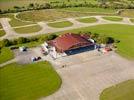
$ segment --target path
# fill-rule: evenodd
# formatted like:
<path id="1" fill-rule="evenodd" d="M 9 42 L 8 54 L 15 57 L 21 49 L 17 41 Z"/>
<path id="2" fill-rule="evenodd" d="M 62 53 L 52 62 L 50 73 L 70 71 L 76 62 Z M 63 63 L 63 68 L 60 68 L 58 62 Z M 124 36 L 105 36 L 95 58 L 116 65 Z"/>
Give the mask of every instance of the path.
<path id="1" fill-rule="evenodd" d="M 4 63 L 0 64 L 0 67 L 2 67 L 12 63 L 14 63 L 18 60 L 15 58 L 13 59 L 8 61 Z"/>
<path id="2" fill-rule="evenodd" d="M 10 25 L 7 18 L 1 18 L 0 21 L 2 25 L 4 30 L 5 30 L 6 33 L 7 34 L 2 37 L 0 37 L 0 40 L 7 38 L 7 39 L 11 39 L 19 37 L 26 37 L 38 35 L 41 34 L 52 33 L 68 30 L 75 29 L 85 27 L 91 26 L 95 26 L 101 24 L 123 24 L 134 25 L 134 23 L 130 22 L 129 18 L 125 17 L 123 17 L 123 21 L 118 22 L 110 21 L 106 20 L 102 18 L 104 16 L 88 16 L 84 17 L 78 17 L 81 18 L 95 17 L 98 21 L 94 23 L 84 23 L 78 22 L 76 19 L 78 18 L 66 18 L 61 21 L 66 20 L 67 20 L 73 23 L 73 25 L 69 27 L 61 28 L 56 28 L 50 27 L 46 24 L 49 22 L 39 22 L 36 24 L 27 25 L 23 26 L 15 27 L 13 28 L 19 28 L 24 27 L 37 25 L 37 24 L 41 26 L 42 28 L 42 30 L 41 31 L 28 34 L 24 33 L 26 34 L 20 34 L 14 31 L 14 30 Z"/>

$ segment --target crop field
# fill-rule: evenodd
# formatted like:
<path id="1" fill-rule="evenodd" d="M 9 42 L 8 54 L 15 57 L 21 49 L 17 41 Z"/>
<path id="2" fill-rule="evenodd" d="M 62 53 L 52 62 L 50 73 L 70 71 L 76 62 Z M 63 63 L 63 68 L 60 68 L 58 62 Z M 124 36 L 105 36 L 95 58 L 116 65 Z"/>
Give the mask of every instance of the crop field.
<path id="1" fill-rule="evenodd" d="M 45 62 L 45 61 L 43 62 L 34 63 L 30 64 L 22 65 L 15 63 L 10 64 L 5 66 L 2 68 L 0 68 L 0 96 L 1 100 L 36 100 L 49 95 L 53 93 L 60 88 L 61 84 L 61 80 L 59 76 L 53 68 L 49 62 Z"/>
<path id="2" fill-rule="evenodd" d="M 111 87 L 104 90 L 101 95 L 100 98 L 100 100 L 133 100 L 134 98 L 134 94 L 133 96 L 134 92 L 134 80 L 130 80 L 125 82 L 124 82 Z"/>
<path id="3" fill-rule="evenodd" d="M 88 27 L 82 28 L 71 30 L 66 31 L 58 33 L 57 34 L 72 32 L 74 33 L 81 32 L 85 33 L 88 32 L 96 33 L 104 35 L 113 37 L 118 40 L 121 42 L 119 43 L 117 43 L 117 48 L 118 46 L 117 53 L 118 53 L 122 56 L 125 57 L 129 59 L 134 59 L 134 45 L 131 44 L 134 44 L 134 33 L 133 35 L 134 30 L 134 26 L 129 25 L 113 24 L 107 24 L 105 25 L 100 25 Z"/>

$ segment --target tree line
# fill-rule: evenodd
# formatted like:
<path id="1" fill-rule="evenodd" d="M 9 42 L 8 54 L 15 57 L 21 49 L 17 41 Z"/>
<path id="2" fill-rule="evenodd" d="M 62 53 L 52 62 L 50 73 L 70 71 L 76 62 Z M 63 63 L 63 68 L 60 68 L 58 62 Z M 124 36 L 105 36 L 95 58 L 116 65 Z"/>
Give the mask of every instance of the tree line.
<path id="1" fill-rule="evenodd" d="M 71 3 L 69 3 L 56 1 L 55 2 L 51 2 L 42 4 L 35 3 L 31 3 L 26 6 L 21 6 L 23 7 L 18 6 L 14 6 L 14 9 L 2 10 L 0 8 L 0 14 L 11 13 L 13 13 L 25 11 L 34 10 L 49 9 L 64 8 L 79 7 L 92 7 L 90 8 L 95 7 L 105 8 L 118 9 L 134 9 L 134 1 L 132 0 L 132 1 L 130 0 L 130 2 L 122 2 L 124 1 L 118 2 L 121 0 L 98 0 L 98 3 L 96 4 L 91 3 L 86 1 L 73 3 L 69 0 L 67 1 Z"/>
<path id="2" fill-rule="evenodd" d="M 23 44 L 32 42 L 36 42 L 43 43 L 45 41 L 47 41 L 55 39 L 55 38 L 59 36 L 56 34 L 48 34 L 46 35 L 37 36 L 29 37 L 20 37 L 16 39 L 8 40 L 10 39 L 4 39 L 0 41 L 0 49 L 4 47 L 8 47 L 13 46 L 20 44 Z M 84 34 L 82 33 L 89 35 L 90 37 L 90 38 L 94 39 L 97 44 L 110 44 L 115 42 L 119 42 L 120 41 L 116 40 L 112 37 L 107 36 L 105 35 L 101 35 L 96 33 L 86 32 L 87 33 L 83 32 L 79 32 L 75 34 Z"/>

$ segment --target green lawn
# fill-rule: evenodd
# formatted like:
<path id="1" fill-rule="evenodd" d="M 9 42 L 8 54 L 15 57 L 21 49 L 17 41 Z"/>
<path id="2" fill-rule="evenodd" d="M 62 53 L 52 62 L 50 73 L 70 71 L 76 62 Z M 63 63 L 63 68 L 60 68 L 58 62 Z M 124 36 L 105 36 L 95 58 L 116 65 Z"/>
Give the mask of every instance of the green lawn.
<path id="1" fill-rule="evenodd" d="M 129 20 L 134 23 L 134 18 L 133 18 L 131 19 Z"/>
<path id="2" fill-rule="evenodd" d="M 16 28 L 14 29 L 17 33 L 24 34 L 28 34 L 40 31 L 42 29 L 39 25 L 35 25 L 33 26 L 24 27 L 20 28 Z"/>
<path id="3" fill-rule="evenodd" d="M 69 32 L 83 32 L 83 33 L 88 31 L 89 32 L 97 33 L 101 34 L 105 34 L 105 35 L 114 37 L 116 39 L 120 40 L 120 43 L 117 44 L 118 48 L 117 52 L 121 55 L 129 59 L 134 59 L 134 35 L 133 31 L 134 33 L 134 26 L 129 25 L 113 24 L 108 24 L 104 25 L 100 25 L 94 26 L 83 28 L 82 28 L 71 30 L 66 31 L 57 33 L 58 34 Z"/>
<path id="4" fill-rule="evenodd" d="M 0 18 L 10 18 L 12 20 L 10 21 L 9 22 L 12 27 L 21 26 L 32 24 L 36 24 L 32 22 L 23 22 L 14 18 L 14 14 L 0 14 Z"/>
<path id="5" fill-rule="evenodd" d="M 5 35 L 6 34 L 4 30 L 0 30 L 0 37 Z"/>
<path id="6" fill-rule="evenodd" d="M 103 19 L 111 21 L 122 21 L 123 19 L 124 18 L 116 17 L 111 17 L 107 16 L 109 17 L 103 17 Z"/>
<path id="7" fill-rule="evenodd" d="M 0 96 L 1 100 L 36 100 L 49 95 L 53 93 L 59 89 L 61 85 L 61 80 L 59 76 L 53 68 L 50 63 L 43 61 L 45 62 L 41 62 L 24 65 L 20 65 L 16 63 L 15 63 L 8 65 L 7 65 L 2 68 L 0 68 Z"/>
<path id="8" fill-rule="evenodd" d="M 124 82 L 111 87 L 106 89 L 102 92 L 100 96 L 100 100 L 134 100 L 134 80 L 130 80 L 125 82 Z"/>
<path id="9" fill-rule="evenodd" d="M 97 22 L 97 19 L 93 17 L 89 17 L 91 18 L 81 18 L 76 20 L 83 23 L 92 23 Z"/>
<path id="10" fill-rule="evenodd" d="M 61 28 L 68 27 L 73 25 L 74 24 L 68 21 L 63 21 L 61 22 L 48 23 L 48 26 L 56 28 Z"/>
<path id="11" fill-rule="evenodd" d="M 6 48 L 2 48 L 0 51 L 0 64 L 12 59 L 13 59 L 14 56 L 12 51 L 8 48 L 4 47 Z"/>

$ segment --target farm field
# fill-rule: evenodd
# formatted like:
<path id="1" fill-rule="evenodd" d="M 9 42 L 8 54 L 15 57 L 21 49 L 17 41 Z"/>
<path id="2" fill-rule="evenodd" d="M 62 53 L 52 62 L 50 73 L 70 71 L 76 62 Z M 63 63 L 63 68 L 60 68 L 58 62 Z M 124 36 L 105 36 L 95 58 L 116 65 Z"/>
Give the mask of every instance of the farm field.
<path id="1" fill-rule="evenodd" d="M 85 18 L 75 19 L 78 21 L 84 23 L 92 23 L 97 22 L 97 19 L 93 17 L 89 17 L 91 18 Z"/>
<path id="2" fill-rule="evenodd" d="M 48 26 L 56 28 L 61 28 L 68 27 L 73 25 L 74 24 L 68 21 L 63 21 L 61 22 L 48 23 Z"/>
<path id="3" fill-rule="evenodd" d="M 0 64 L 12 59 L 13 59 L 14 56 L 12 50 L 11 52 L 10 48 L 5 48 L 7 47 L 3 48 L 0 50 Z"/>
<path id="4" fill-rule="evenodd" d="M 121 83 L 106 89 L 102 92 L 100 96 L 100 100 L 133 100 L 134 98 L 134 94 L 133 96 L 134 92 L 134 80 L 128 80 L 130 81 L 123 82 Z"/>
<path id="5" fill-rule="evenodd" d="M 111 21 L 122 21 L 123 19 L 124 18 L 116 17 L 103 17 L 103 19 Z"/>
<path id="6" fill-rule="evenodd" d="M 73 32 L 75 33 L 79 32 L 83 32 L 84 33 L 89 32 L 101 34 L 108 36 L 114 37 L 116 39 L 120 41 L 120 43 L 117 43 L 118 48 L 117 52 L 121 55 L 129 59 L 134 59 L 134 45 L 131 44 L 134 44 L 134 33 L 133 35 L 134 30 L 134 26 L 129 25 L 113 24 L 107 24 L 105 25 L 100 25 L 88 27 L 82 28 L 71 30 L 66 31 L 62 32 L 59 33 Z"/>
<path id="7" fill-rule="evenodd" d="M 0 92 L 1 100 L 35 100 L 49 95 L 53 93 L 60 88 L 61 82 L 61 80 L 59 76 L 56 72 L 52 67 L 50 63 L 46 62 L 37 62 L 39 63 L 35 63 L 24 65 L 20 65 L 16 63 L 14 63 L 7 65 L 0 69 Z"/>
<path id="8" fill-rule="evenodd" d="M 28 34 L 40 31 L 42 28 L 38 25 L 33 25 L 35 26 L 31 26 L 25 27 L 17 28 L 13 29 L 18 33 L 23 34 Z"/>

